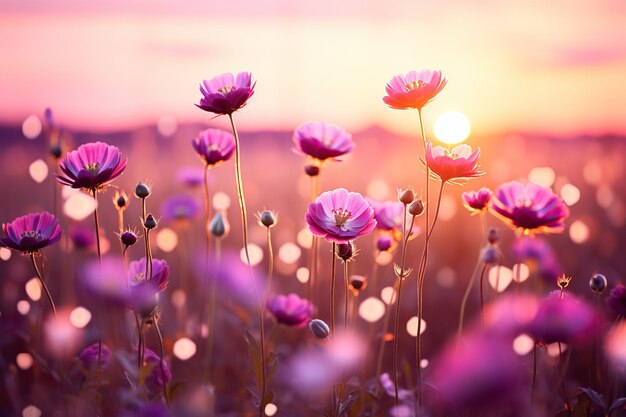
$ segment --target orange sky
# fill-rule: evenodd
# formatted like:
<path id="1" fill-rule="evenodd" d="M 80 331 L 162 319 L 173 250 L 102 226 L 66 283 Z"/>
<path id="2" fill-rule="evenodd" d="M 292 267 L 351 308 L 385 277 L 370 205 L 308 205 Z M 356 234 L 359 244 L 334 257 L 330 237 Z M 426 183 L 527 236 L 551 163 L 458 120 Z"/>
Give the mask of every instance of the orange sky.
<path id="1" fill-rule="evenodd" d="M 18 122 L 50 105 L 60 122 L 70 127 L 102 130 L 132 127 L 170 114 L 182 122 L 208 119 L 206 115 L 192 105 L 199 100 L 198 82 L 226 71 L 251 71 L 257 82 L 256 95 L 238 117 L 242 128 L 290 129 L 306 120 L 324 120 L 354 130 L 375 124 L 402 131 L 415 128 L 415 113 L 390 110 L 382 103 L 385 83 L 395 74 L 423 68 L 442 69 L 450 82 L 438 99 L 425 112 L 428 121 L 447 109 L 466 112 L 476 131 L 493 132 L 512 130 L 567 135 L 585 133 L 626 133 L 626 5 L 618 0 L 598 1 L 490 1 L 460 2 L 448 0 L 422 6 L 405 0 L 384 7 L 373 1 L 344 0 L 337 9 L 330 0 L 309 3 L 268 1 L 249 3 L 239 0 L 217 4 L 192 0 L 176 10 L 163 1 L 111 2 L 93 3 L 65 0 L 51 4 L 37 0 L 7 1 L 0 6 L 0 54 L 0 122 Z"/>

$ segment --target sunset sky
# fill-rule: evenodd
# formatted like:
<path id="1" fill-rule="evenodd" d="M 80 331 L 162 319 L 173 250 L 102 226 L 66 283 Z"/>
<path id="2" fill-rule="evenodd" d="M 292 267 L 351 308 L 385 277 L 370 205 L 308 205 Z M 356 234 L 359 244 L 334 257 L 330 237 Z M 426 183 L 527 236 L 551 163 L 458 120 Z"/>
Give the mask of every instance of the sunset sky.
<path id="1" fill-rule="evenodd" d="M 404 132 L 416 129 L 415 113 L 388 109 L 382 102 L 386 82 L 394 75 L 421 68 L 441 69 L 450 82 L 438 99 L 425 110 L 428 119 L 450 109 L 466 113 L 476 131 L 491 133 L 510 131 L 541 132 L 559 135 L 626 133 L 626 3 L 622 0 L 555 0 L 548 2 L 530 0 L 426 1 L 404 0 L 389 2 L 353 0 L 208 1 L 120 0 L 93 2 L 74 0 L 5 0 L 0 3 L 0 123 L 21 123 L 29 114 L 42 114 L 45 107 L 52 107 L 59 121 L 72 128 L 102 130 L 128 128 L 157 121 L 161 116 L 174 116 L 180 123 L 207 120 L 208 116 L 192 105 L 199 100 L 198 82 L 223 72 L 251 71 L 257 83 L 256 94 L 237 118 L 244 129 L 290 129 L 307 120 L 324 120 L 355 131 L 374 124 Z"/>

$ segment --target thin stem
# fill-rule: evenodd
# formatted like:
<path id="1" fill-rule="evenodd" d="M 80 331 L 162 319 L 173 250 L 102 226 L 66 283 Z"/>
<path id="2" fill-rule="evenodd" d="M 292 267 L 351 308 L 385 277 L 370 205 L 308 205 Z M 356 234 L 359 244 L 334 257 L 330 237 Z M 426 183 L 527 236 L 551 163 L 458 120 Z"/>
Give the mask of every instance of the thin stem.
<path id="1" fill-rule="evenodd" d="M 259 408 L 259 417 L 263 416 L 264 412 L 266 392 L 266 360 L 265 355 L 264 332 L 263 315 L 261 303 L 258 292 L 250 259 L 248 244 L 248 232 L 247 213 L 243 185 L 241 170 L 240 145 L 239 137 L 232 114 L 229 114 L 229 117 L 235 141 L 235 171 L 237 192 L 241 215 L 244 250 L 247 263 L 249 267 L 255 295 L 257 301 L 258 313 L 260 325 L 260 341 L 262 377 L 261 386 L 261 398 Z"/>
<path id="2" fill-rule="evenodd" d="M 155 317 L 153 321 L 154 323 L 155 329 L 158 336 L 160 348 L 160 354 L 159 363 L 161 372 L 162 386 L 163 395 L 166 403 L 169 407 L 169 400 L 167 392 L 167 383 L 165 374 L 164 353 L 164 344 L 162 334 L 159 327 L 157 318 Z"/>
<path id="3" fill-rule="evenodd" d="M 204 174 L 204 193 L 205 215 L 205 222 L 204 227 L 206 247 L 205 249 L 204 270 L 204 274 L 202 280 L 202 294 L 204 295 L 206 291 L 209 268 L 210 248 L 211 239 L 210 228 L 211 204 L 210 200 L 209 179 L 209 172 L 210 166 L 206 163 Z M 205 309 L 206 299 L 203 295 L 201 302 L 199 314 L 199 323 L 203 322 L 205 318 Z"/>
<path id="4" fill-rule="evenodd" d="M 271 227 L 266 227 L 267 231 L 266 235 L 268 250 L 268 280 L 264 292 L 262 302 L 262 308 L 264 313 L 267 301 L 267 300 L 271 287 L 271 283 L 273 275 L 274 261 L 274 255 L 272 243 L 271 238 Z"/>
<path id="5" fill-rule="evenodd" d="M 479 266 L 480 268 L 481 260 L 479 255 L 476 263 L 469 282 L 465 292 L 462 300 L 460 313 L 459 322 L 457 333 L 457 337 L 459 341 L 461 340 L 465 314 L 466 306 L 470 293 L 475 281 L 477 274 Z"/>
<path id="6" fill-rule="evenodd" d="M 481 271 L 480 278 L 480 298 L 481 320 L 481 328 L 484 332 L 484 294 L 483 290 L 484 284 L 484 277 L 486 269 L 488 264 L 485 262 Z M 498 291 L 497 287 L 495 291 Z"/>
<path id="7" fill-rule="evenodd" d="M 30 258 L 34 269 L 41 285 L 51 306 L 51 308 L 55 317 L 57 316 L 55 304 L 54 303 L 50 292 L 47 286 L 37 265 L 35 258 L 35 252 L 30 252 Z"/>
<path id="8" fill-rule="evenodd" d="M 102 335 L 100 331 L 98 338 L 98 353 L 97 357 L 96 380 L 96 395 L 95 402 L 96 414 L 100 413 L 99 412 L 100 387 L 102 356 Z M 102 265 L 102 261 L 101 248 L 99 228 L 98 205 L 97 198 L 97 189 L 93 188 L 91 191 L 95 203 L 94 216 L 94 220 L 96 237 L 97 249 L 97 253 L 100 271 L 101 273 Z"/>
<path id="9" fill-rule="evenodd" d="M 533 358 L 532 379 L 531 385 L 530 406 L 530 412 L 533 413 L 534 397 L 536 383 L 537 367 L 537 348 L 536 343 L 533 347 Z"/>
<path id="10" fill-rule="evenodd" d="M 563 365 L 562 348 L 561 342 L 557 342 L 558 349 L 559 353 L 558 367 L 559 373 L 559 387 L 561 391 L 563 397 L 564 403 L 564 408 L 568 413 L 570 412 L 569 401 L 566 388 L 564 382 L 565 370 Z"/>
<path id="11" fill-rule="evenodd" d="M 332 254 L 331 275 L 330 298 L 330 325 L 331 335 L 334 336 L 335 321 L 334 317 L 335 317 L 334 307 L 335 293 L 336 267 L 336 263 L 335 256 L 337 244 L 334 241 L 332 244 Z"/>
<path id="12" fill-rule="evenodd" d="M 209 331 L 207 343 L 207 353 L 205 369 L 204 373 L 209 380 L 210 378 L 211 367 L 212 359 L 212 354 L 214 345 L 215 321 L 216 296 L 217 292 L 217 277 L 213 276 L 212 278 L 210 291 L 209 312 Z M 221 239 L 216 239 L 215 250 L 215 259 L 216 269 L 219 268 L 221 261 Z"/>

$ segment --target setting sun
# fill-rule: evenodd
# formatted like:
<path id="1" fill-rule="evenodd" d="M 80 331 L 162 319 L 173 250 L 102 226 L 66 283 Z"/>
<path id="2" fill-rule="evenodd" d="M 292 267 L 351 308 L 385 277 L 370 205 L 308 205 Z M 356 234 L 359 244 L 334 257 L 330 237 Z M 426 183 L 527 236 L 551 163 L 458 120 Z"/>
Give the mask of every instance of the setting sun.
<path id="1" fill-rule="evenodd" d="M 457 111 L 450 111 L 441 114 L 436 120 L 433 127 L 434 133 L 438 140 L 447 144 L 457 144 L 466 140 L 470 134 L 471 128 L 470 123 L 466 116 L 462 113 Z"/>

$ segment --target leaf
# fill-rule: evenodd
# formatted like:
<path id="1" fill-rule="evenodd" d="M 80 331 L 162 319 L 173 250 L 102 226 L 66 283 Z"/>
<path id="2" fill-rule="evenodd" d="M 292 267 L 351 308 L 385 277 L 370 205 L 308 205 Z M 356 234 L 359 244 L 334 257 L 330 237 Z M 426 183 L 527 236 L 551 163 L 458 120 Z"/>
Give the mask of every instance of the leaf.
<path id="1" fill-rule="evenodd" d="M 330 414 L 326 408 L 326 407 L 319 405 L 310 405 L 309 408 L 313 411 L 317 413 L 326 417 L 330 417 Z"/>
<path id="2" fill-rule="evenodd" d="M 584 393 L 595 405 L 599 407 L 604 411 L 605 411 L 605 401 L 604 396 L 600 393 L 590 388 L 587 388 L 579 387 L 580 392 Z"/>
<path id="3" fill-rule="evenodd" d="M 608 411 L 608 415 L 610 416 L 613 412 L 623 407 L 626 403 L 626 397 L 623 397 L 616 399 L 611 405 Z"/>
<path id="4" fill-rule="evenodd" d="M 359 389 L 358 389 L 349 394 L 347 398 L 340 404 L 338 416 L 343 414 L 351 408 L 355 403 L 358 397 L 361 390 Z"/>
<path id="5" fill-rule="evenodd" d="M 249 330 L 246 330 L 246 339 L 248 346 L 250 355 L 251 355 L 256 378 L 258 387 L 261 387 L 262 383 L 261 357 L 260 350 L 255 338 Z"/>

